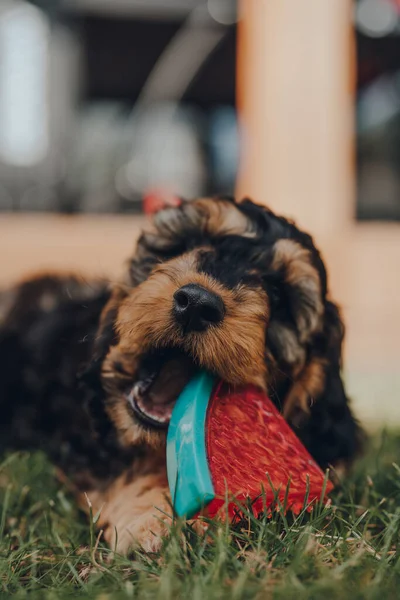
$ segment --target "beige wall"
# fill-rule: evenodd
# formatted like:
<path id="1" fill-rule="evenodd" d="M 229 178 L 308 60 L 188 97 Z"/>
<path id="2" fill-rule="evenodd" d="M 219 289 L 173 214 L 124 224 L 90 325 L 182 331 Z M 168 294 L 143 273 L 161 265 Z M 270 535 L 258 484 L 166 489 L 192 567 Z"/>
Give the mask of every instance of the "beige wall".
<path id="1" fill-rule="evenodd" d="M 133 251 L 135 243 L 140 231 L 146 222 L 145 217 L 137 217 L 101 215 L 89 215 L 68 217 L 49 214 L 0 214 L 0 286 L 6 285 L 34 271 L 53 270 L 77 271 L 86 276 L 103 276 L 115 281 L 121 274 L 124 264 Z"/>

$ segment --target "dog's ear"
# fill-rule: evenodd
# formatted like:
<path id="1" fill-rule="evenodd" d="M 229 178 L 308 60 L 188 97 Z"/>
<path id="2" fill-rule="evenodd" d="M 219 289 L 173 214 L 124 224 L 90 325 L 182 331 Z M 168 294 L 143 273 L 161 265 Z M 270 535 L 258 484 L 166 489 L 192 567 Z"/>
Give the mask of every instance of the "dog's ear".
<path id="1" fill-rule="evenodd" d="M 323 327 L 314 337 L 313 342 L 309 345 L 307 360 L 303 368 L 292 377 L 290 388 L 286 394 L 283 409 L 283 414 L 295 427 L 299 427 L 308 420 L 310 413 L 310 408 L 315 405 L 324 394 L 327 386 L 327 374 L 340 373 L 342 362 L 342 347 L 344 336 L 344 327 L 338 307 L 331 300 L 326 300 L 323 318 Z"/>
<path id="2" fill-rule="evenodd" d="M 366 440 L 365 435 L 352 413 L 341 375 L 342 357 L 342 348 L 344 336 L 344 326 L 337 306 L 329 300 L 326 303 L 323 328 L 311 349 L 312 354 L 306 366 L 293 384 L 285 401 L 284 414 L 295 427 L 297 433 L 312 455 L 323 468 L 330 466 L 347 468 L 362 450 Z M 300 427 L 294 421 L 300 417 Z"/>
<path id="3" fill-rule="evenodd" d="M 341 376 L 340 370 L 333 364 L 328 364 L 325 370 L 324 387 L 299 428 L 296 427 L 296 432 L 311 454 L 324 469 L 332 465 L 337 468 L 342 467 L 348 468 L 356 456 L 361 452 L 365 442 L 365 435 L 352 413 Z"/>
<path id="4" fill-rule="evenodd" d="M 312 337 L 322 329 L 324 308 L 321 285 L 321 278 L 317 268 L 312 262 L 311 252 L 292 239 L 279 239 L 273 246 L 270 255 L 270 262 L 266 281 L 271 303 L 271 318 L 267 333 L 267 339 L 276 358 L 296 371 L 304 365 L 306 357 L 306 348 Z"/>

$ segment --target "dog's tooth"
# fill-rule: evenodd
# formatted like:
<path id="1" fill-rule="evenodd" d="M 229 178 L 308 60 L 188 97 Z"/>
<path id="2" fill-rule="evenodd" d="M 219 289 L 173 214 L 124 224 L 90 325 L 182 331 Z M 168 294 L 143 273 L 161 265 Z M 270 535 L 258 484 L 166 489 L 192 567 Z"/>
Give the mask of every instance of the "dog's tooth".
<path id="1" fill-rule="evenodd" d="M 140 390 L 141 386 L 140 382 L 136 382 L 133 387 L 132 391 L 132 395 L 135 397 L 139 396 L 140 394 Z"/>

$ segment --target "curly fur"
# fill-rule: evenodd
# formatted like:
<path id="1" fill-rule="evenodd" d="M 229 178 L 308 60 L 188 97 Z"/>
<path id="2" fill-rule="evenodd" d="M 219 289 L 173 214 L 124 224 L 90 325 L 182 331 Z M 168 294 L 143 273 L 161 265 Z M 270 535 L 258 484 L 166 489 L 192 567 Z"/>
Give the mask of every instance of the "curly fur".
<path id="1" fill-rule="evenodd" d="M 139 542 L 147 549 L 155 549 L 166 518 L 158 518 L 153 505 L 166 509 L 165 432 L 146 427 L 131 413 L 126 394 L 136 377 L 146 352 L 177 348 L 197 365 L 208 369 L 231 384 L 254 383 L 267 391 L 321 466 L 350 464 L 360 448 L 362 433 L 351 412 L 341 377 L 341 361 L 344 330 L 339 311 L 329 296 L 325 266 L 310 236 L 287 220 L 248 200 L 236 204 L 233 200 L 204 198 L 161 211 L 154 219 L 153 229 L 141 235 L 123 282 L 110 288 L 102 281 L 87 282 L 73 276 L 47 275 L 33 277 L 0 295 L 0 439 L 2 448 L 40 448 L 46 451 L 70 483 L 84 507 L 84 491 L 98 510 L 104 504 L 100 521 L 110 544 L 118 540 L 118 550 L 127 551 Z M 220 296 L 226 309 L 223 322 L 202 332 L 183 332 L 172 317 L 172 298 L 179 287 L 193 282 Z"/>

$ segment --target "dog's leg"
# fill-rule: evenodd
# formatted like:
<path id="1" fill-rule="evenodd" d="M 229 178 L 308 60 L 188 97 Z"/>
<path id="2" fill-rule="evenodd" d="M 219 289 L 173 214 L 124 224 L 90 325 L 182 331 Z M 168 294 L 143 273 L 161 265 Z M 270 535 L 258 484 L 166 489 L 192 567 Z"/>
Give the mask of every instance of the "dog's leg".
<path id="1" fill-rule="evenodd" d="M 99 528 L 104 529 L 104 536 L 110 547 L 120 553 L 125 554 L 134 549 L 140 547 L 147 552 L 155 552 L 160 549 L 163 536 L 167 534 L 172 520 L 172 513 L 166 473 L 140 475 L 131 481 L 129 475 L 125 474 L 119 478 L 103 492 L 94 491 L 87 493 L 87 498 L 91 502 L 93 513 L 100 511 L 100 517 L 97 524 Z M 83 504 L 86 499 L 82 499 Z"/>

